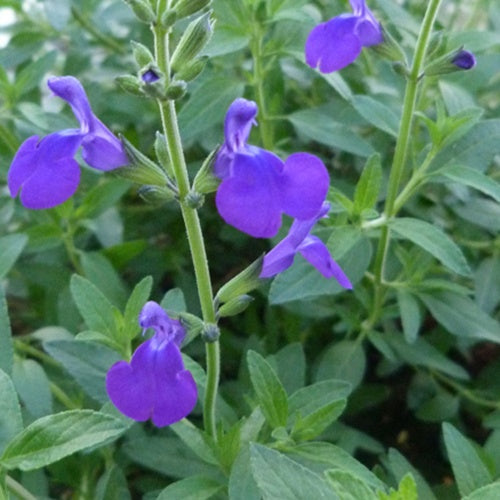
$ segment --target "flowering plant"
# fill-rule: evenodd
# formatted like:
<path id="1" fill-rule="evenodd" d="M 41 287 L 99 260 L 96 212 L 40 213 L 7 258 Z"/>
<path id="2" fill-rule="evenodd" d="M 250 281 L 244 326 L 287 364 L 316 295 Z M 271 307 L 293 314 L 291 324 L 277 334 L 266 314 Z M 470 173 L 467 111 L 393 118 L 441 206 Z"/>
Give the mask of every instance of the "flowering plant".
<path id="1" fill-rule="evenodd" d="M 0 39 L 0 196 L 0 498 L 32 498 L 332 499 L 499 498 L 496 372 L 498 368 L 498 201 L 500 197 L 496 167 L 499 153 L 497 7 L 490 2 L 359 0 L 326 2 L 299 0 L 80 0 L 76 2 L 9 2 L 0 9 L 0 23 L 12 16 Z"/>

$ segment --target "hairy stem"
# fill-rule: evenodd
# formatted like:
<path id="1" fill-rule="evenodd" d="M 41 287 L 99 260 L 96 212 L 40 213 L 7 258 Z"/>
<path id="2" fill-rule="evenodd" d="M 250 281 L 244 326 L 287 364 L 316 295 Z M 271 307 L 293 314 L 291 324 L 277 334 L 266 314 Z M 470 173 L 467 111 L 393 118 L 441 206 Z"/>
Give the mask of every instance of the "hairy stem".
<path id="1" fill-rule="evenodd" d="M 259 110 L 259 128 L 261 136 L 261 143 L 265 149 L 272 150 L 274 141 L 273 124 L 269 119 L 267 112 L 265 93 L 264 89 L 265 73 L 263 63 L 262 36 L 262 31 L 260 25 L 255 20 L 255 29 L 250 47 L 253 61 L 253 83 L 255 90 L 255 97 Z"/>
<path id="2" fill-rule="evenodd" d="M 25 500 L 36 500 L 36 497 L 30 493 L 27 489 L 10 476 L 6 475 L 6 486 L 9 491 L 14 494 L 16 498 L 19 498 Z"/>
<path id="3" fill-rule="evenodd" d="M 200 304 L 204 321 L 208 323 L 215 323 L 216 319 L 213 301 L 213 294 L 203 235 L 197 211 L 186 204 L 185 199 L 190 190 L 190 184 L 179 131 L 174 101 L 158 101 L 163 129 L 165 136 L 172 166 L 178 187 L 181 211 L 187 234 L 197 285 Z M 215 405 L 219 380 L 220 364 L 220 357 L 219 342 L 206 343 L 206 359 L 207 381 L 204 404 L 204 424 L 207 431 L 215 440 L 216 436 Z M 155 40 L 155 56 L 159 67 L 169 82 L 170 76 L 168 33 L 160 25 L 156 25 L 153 29 Z"/>
<path id="4" fill-rule="evenodd" d="M 415 49 L 413 61 L 410 73 L 408 77 L 405 91 L 401 121 L 392 164 L 384 210 L 385 216 L 389 219 L 396 214 L 396 201 L 401 181 L 405 168 L 413 125 L 413 121 L 417 99 L 417 92 L 425 57 L 433 26 L 441 0 L 430 0 L 428 4 Z M 390 231 L 387 225 L 382 228 L 375 261 L 374 272 L 374 282 L 375 292 L 371 318 L 372 323 L 379 317 L 383 302 L 384 291 L 382 286 L 385 262 L 390 241 Z"/>

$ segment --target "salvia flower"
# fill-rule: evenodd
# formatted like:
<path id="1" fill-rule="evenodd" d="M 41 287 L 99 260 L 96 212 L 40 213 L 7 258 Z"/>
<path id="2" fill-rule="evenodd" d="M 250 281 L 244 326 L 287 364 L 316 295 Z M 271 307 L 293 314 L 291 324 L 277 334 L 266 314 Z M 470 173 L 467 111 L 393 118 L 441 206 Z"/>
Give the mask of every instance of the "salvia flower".
<path id="1" fill-rule="evenodd" d="M 317 68 L 323 73 L 328 73 L 339 70 L 352 63 L 361 53 L 362 48 L 382 43 L 384 39 L 381 27 L 371 11 L 366 5 L 365 0 L 349 0 L 353 10 L 353 14 L 342 14 L 316 26 L 310 33 L 305 44 L 306 63 L 313 68 Z"/>
<path id="2" fill-rule="evenodd" d="M 118 410 L 128 417 L 137 421 L 145 421 L 151 418 L 154 425 L 160 427 L 170 425 L 186 417 L 193 409 L 197 400 L 197 388 L 192 375 L 184 366 L 180 350 L 181 344 L 185 336 L 185 331 L 180 321 L 170 318 L 160 305 L 151 301 L 145 304 L 139 316 L 139 324 L 143 329 L 152 328 L 155 332 L 154 336 L 140 345 L 134 353 L 129 363 L 125 361 L 120 361 L 114 364 L 107 373 L 106 382 L 107 393 Z"/>
<path id="3" fill-rule="evenodd" d="M 281 241 L 269 252 L 264 257 L 262 270 L 260 274 L 260 278 L 269 278 L 289 268 L 293 263 L 296 254 L 299 253 L 318 270 L 321 274 L 327 278 L 335 278 L 341 286 L 350 290 L 352 286 L 348 278 L 338 264 L 333 260 L 327 247 L 318 237 L 310 234 L 313 227 L 319 219 L 326 216 L 330 208 L 330 204 L 326 201 L 316 215 L 308 220 L 301 221 L 295 220 L 292 225 L 287 236 Z"/>
<path id="4" fill-rule="evenodd" d="M 326 196 L 329 184 L 329 177 L 325 166 L 318 157 L 305 153 L 294 153 L 284 162 L 274 153 L 246 143 L 257 112 L 257 105 L 252 101 L 240 98 L 234 101 L 229 108 L 225 120 L 225 141 L 219 151 L 214 164 L 214 174 L 222 180 L 216 195 L 216 203 L 219 213 L 227 223 L 252 236 L 268 238 L 276 235 L 280 227 L 283 213 L 301 220 L 307 220 L 314 216 L 320 208 Z"/>
<path id="5" fill-rule="evenodd" d="M 128 163 L 127 157 L 120 141 L 93 113 L 83 87 L 76 78 L 68 76 L 49 78 L 48 85 L 54 94 L 68 102 L 80 124 L 80 129 L 68 129 L 53 133 L 40 140 L 38 136 L 31 136 L 23 142 L 13 160 L 8 173 L 8 187 L 13 198 L 21 191 L 20 199 L 24 206 L 31 209 L 47 209 L 62 203 L 72 196 L 77 189 L 80 179 L 80 169 L 74 157 L 78 149 L 82 147 L 82 156 L 86 163 L 96 169 L 104 171 L 115 169 Z"/>

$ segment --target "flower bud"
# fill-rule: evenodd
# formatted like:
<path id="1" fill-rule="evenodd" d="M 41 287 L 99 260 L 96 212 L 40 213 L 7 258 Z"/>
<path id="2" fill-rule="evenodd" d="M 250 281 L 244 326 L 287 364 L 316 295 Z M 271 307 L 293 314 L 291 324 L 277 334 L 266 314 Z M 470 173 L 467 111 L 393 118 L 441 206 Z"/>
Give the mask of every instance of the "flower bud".
<path id="1" fill-rule="evenodd" d="M 133 55 L 135 59 L 138 66 L 142 68 L 143 67 L 150 65 L 154 63 L 154 57 L 150 50 L 144 45 L 136 41 L 132 41 L 131 43 L 133 50 Z"/>
<path id="2" fill-rule="evenodd" d="M 203 329 L 204 325 L 203 320 L 196 316 L 192 314 L 185 312 L 180 312 L 179 315 L 179 319 L 182 325 L 185 329 L 187 333 L 186 337 L 183 343 L 185 345 L 192 341 L 195 337 L 199 335 Z"/>
<path id="3" fill-rule="evenodd" d="M 140 82 L 138 78 L 134 76 L 130 75 L 123 75 L 115 78 L 116 83 L 124 90 L 129 93 L 135 95 L 144 96 Z"/>
<path id="4" fill-rule="evenodd" d="M 143 22 L 148 24 L 152 24 L 155 20 L 156 16 L 148 1 L 146 0 L 124 0 L 131 8 L 138 19 Z"/>
<path id="5" fill-rule="evenodd" d="M 154 144 L 154 148 L 157 160 L 169 175 L 172 178 L 176 178 L 170 161 L 170 157 L 167 146 L 166 140 L 164 135 L 157 131 L 156 134 L 156 138 Z"/>
<path id="6" fill-rule="evenodd" d="M 210 18 L 211 12 L 209 12 L 191 22 L 186 29 L 173 53 L 171 61 L 171 68 L 176 72 L 192 61 L 210 39 L 213 29 L 213 23 Z"/>
<path id="7" fill-rule="evenodd" d="M 214 175 L 213 167 L 217 152 L 217 149 L 210 153 L 204 161 L 201 167 L 197 173 L 193 182 L 193 190 L 199 193 L 206 194 L 216 191 L 221 182 L 219 178 Z"/>
<path id="8" fill-rule="evenodd" d="M 170 188 L 166 187 L 155 186 L 149 185 L 144 185 L 139 188 L 138 194 L 142 199 L 148 203 L 158 205 L 176 199 L 176 194 Z"/>
<path id="9" fill-rule="evenodd" d="M 228 317 L 236 315 L 244 311 L 248 306 L 254 299 L 248 295 L 244 294 L 230 300 L 224 304 L 218 309 L 217 314 L 218 318 L 224 317 Z"/>
<path id="10" fill-rule="evenodd" d="M 424 71 L 426 76 L 435 76 L 454 72 L 462 70 L 468 70 L 474 67 L 476 63 L 476 60 L 474 54 L 460 47 L 460 48 L 447 53 L 431 62 L 427 65 Z"/>
<path id="11" fill-rule="evenodd" d="M 167 96 L 165 88 L 165 82 L 162 74 L 157 67 L 153 66 L 143 68 L 140 72 L 142 83 L 142 88 L 144 93 L 150 97 L 156 99 L 163 100 L 167 99 Z"/>
<path id="12" fill-rule="evenodd" d="M 185 204 L 191 208 L 195 210 L 200 209 L 204 202 L 204 196 L 200 193 L 193 190 L 190 190 L 190 191 L 186 196 L 184 200 Z"/>
<path id="13" fill-rule="evenodd" d="M 263 260 L 263 256 L 262 256 L 220 288 L 216 296 L 215 300 L 220 303 L 226 303 L 251 291 L 259 287 L 262 281 L 259 277 L 262 270 Z"/>
<path id="14" fill-rule="evenodd" d="M 151 160 L 131 144 L 129 141 L 122 137 L 122 141 L 126 153 L 130 163 L 122 168 L 117 169 L 116 173 L 130 180 L 139 184 L 152 185 L 163 187 L 170 183 L 170 181 L 166 173 L 161 167 Z"/>
<path id="15" fill-rule="evenodd" d="M 181 70 L 174 75 L 180 80 L 183 80 L 187 82 L 194 80 L 203 70 L 208 60 L 208 56 L 202 56 L 204 57 L 197 58 L 191 61 L 181 68 Z"/>
<path id="16" fill-rule="evenodd" d="M 215 324 L 207 323 L 205 323 L 201 332 L 201 335 L 205 342 L 210 343 L 216 342 L 219 339 L 220 335 L 220 331 L 219 327 Z"/>
<path id="17" fill-rule="evenodd" d="M 170 100 L 175 100 L 179 99 L 185 95 L 187 87 L 186 81 L 174 79 L 168 86 L 165 93 L 165 97 Z"/>
<path id="18" fill-rule="evenodd" d="M 391 61 L 396 61 L 406 63 L 406 56 L 404 51 L 400 45 L 392 35 L 382 26 L 382 32 L 383 42 L 375 45 L 371 45 L 370 49 L 375 51 L 383 57 Z"/>
<path id="19" fill-rule="evenodd" d="M 178 0 L 174 2 L 173 9 L 176 11 L 178 19 L 190 16 L 192 14 L 201 10 L 211 4 L 211 0 Z"/>
<path id="20" fill-rule="evenodd" d="M 170 28 L 174 25 L 178 18 L 177 12 L 173 9 L 167 9 L 166 11 L 162 13 L 160 21 L 161 25 L 166 29 Z"/>

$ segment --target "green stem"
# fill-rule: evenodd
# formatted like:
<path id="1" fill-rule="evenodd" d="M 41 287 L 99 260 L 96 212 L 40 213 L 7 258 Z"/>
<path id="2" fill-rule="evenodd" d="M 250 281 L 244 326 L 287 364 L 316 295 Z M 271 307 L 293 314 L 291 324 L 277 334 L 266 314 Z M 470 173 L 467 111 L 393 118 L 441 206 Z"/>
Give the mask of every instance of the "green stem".
<path id="1" fill-rule="evenodd" d="M 163 129 L 169 151 L 170 159 L 178 187 L 180 204 L 182 215 L 186 229 L 197 285 L 200 304 L 204 321 L 208 323 L 216 323 L 216 318 L 213 300 L 213 294 L 203 235 L 197 211 L 186 204 L 185 199 L 190 190 L 190 184 L 179 131 L 174 101 L 158 101 Z M 207 379 L 204 404 L 204 422 L 205 428 L 215 441 L 216 433 L 215 406 L 220 372 L 220 357 L 219 342 L 206 343 L 206 359 Z M 157 25 L 153 27 L 155 39 L 155 54 L 158 65 L 168 80 L 170 75 L 168 45 L 168 34 L 161 26 Z"/>
<path id="2" fill-rule="evenodd" d="M 263 65 L 262 36 L 262 31 L 258 21 L 255 21 L 255 29 L 250 47 L 253 61 L 253 82 L 255 89 L 255 97 L 259 110 L 259 128 L 261 136 L 261 141 L 264 148 L 268 150 L 273 150 L 274 138 L 273 125 L 268 117 L 266 103 L 264 87 L 265 77 L 265 73 Z"/>
<path id="3" fill-rule="evenodd" d="M 36 500 L 36 497 L 30 493 L 27 489 L 10 476 L 6 475 L 6 483 L 7 489 L 11 492 L 17 497 L 24 500 Z"/>
<path id="4" fill-rule="evenodd" d="M 451 388 L 458 394 L 463 398 L 467 399 L 472 402 L 480 406 L 492 409 L 500 409 L 500 402 L 488 399 L 478 396 L 472 391 L 464 387 L 460 384 L 454 381 L 448 377 L 439 372 L 435 371 L 431 371 L 432 376 L 438 379 Z"/>
<path id="5" fill-rule="evenodd" d="M 384 212 L 388 220 L 396 214 L 396 201 L 405 167 L 408 153 L 417 98 L 417 92 L 425 57 L 433 26 L 441 0 L 430 0 L 428 4 L 417 42 L 411 70 L 406 85 L 401 121 L 390 174 Z M 374 269 L 375 283 L 375 294 L 372 309 L 372 317 L 379 317 L 383 304 L 383 289 L 382 285 L 385 262 L 390 240 L 390 233 L 389 226 L 385 225 L 382 229 L 376 256 Z"/>
<path id="6" fill-rule="evenodd" d="M 436 147 L 433 147 L 429 152 L 421 166 L 416 170 L 415 170 L 407 184 L 404 187 L 397 197 L 394 203 L 393 215 L 396 215 L 399 211 L 420 186 L 425 179 L 425 173 L 427 170 L 438 151 Z"/>
<path id="7" fill-rule="evenodd" d="M 98 41 L 110 49 L 119 54 L 124 54 L 125 50 L 122 46 L 112 38 L 104 34 L 97 30 L 92 22 L 82 13 L 76 8 L 72 7 L 71 12 L 76 21 L 91 35 Z"/>

